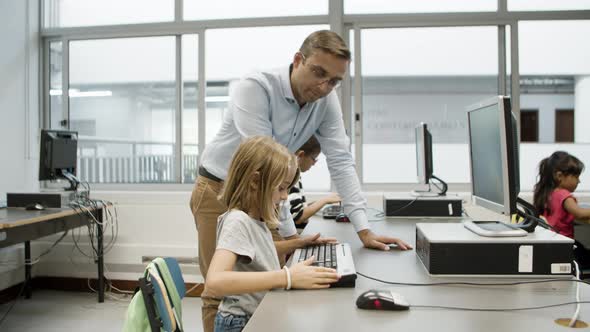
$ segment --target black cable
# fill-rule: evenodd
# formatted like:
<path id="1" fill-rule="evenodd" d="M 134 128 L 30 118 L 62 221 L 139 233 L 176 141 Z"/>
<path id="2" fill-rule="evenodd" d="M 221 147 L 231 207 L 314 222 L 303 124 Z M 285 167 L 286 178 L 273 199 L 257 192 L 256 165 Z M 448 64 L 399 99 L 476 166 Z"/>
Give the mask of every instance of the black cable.
<path id="1" fill-rule="evenodd" d="M 436 179 L 442 186 L 442 188 L 437 185 L 432 181 L 429 181 L 429 183 L 432 182 L 433 185 L 439 189 L 439 193 L 437 194 L 440 196 L 445 196 L 448 189 L 448 186 L 446 182 L 439 178 L 434 175 L 431 175 L 430 177 L 431 179 Z"/>
<path id="2" fill-rule="evenodd" d="M 366 275 L 357 271 L 356 274 L 371 280 L 377 281 L 382 283 L 394 285 L 409 286 L 444 286 L 453 285 L 476 286 L 512 286 L 526 284 L 534 284 L 554 282 L 577 282 L 586 284 L 590 285 L 590 282 L 582 280 L 576 279 L 548 279 L 529 281 L 514 282 L 498 283 L 485 283 L 463 282 L 450 282 L 428 283 L 414 283 L 396 282 L 388 281 L 369 276 Z"/>
<path id="3" fill-rule="evenodd" d="M 414 203 L 420 198 L 418 197 L 416 197 L 416 198 L 405 205 L 393 211 L 389 212 L 391 217 L 396 215 L 394 214 L 405 209 L 410 206 Z"/>
<path id="4" fill-rule="evenodd" d="M 589 304 L 590 301 L 572 301 L 574 302 L 569 302 L 554 304 L 539 306 L 532 307 L 510 308 L 477 308 L 461 307 L 447 306 L 425 305 L 410 305 L 410 307 L 415 308 L 421 308 L 444 309 L 454 310 L 469 311 L 476 311 L 499 312 L 521 311 L 530 310 L 535 310 L 556 307 L 569 305 L 582 304 Z"/>

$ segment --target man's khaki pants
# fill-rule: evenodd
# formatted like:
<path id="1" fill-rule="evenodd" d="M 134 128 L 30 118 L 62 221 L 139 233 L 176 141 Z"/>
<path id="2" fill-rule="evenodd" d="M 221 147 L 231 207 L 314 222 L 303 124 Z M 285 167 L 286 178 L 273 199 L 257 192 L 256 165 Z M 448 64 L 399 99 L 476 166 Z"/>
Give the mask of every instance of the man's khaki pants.
<path id="1" fill-rule="evenodd" d="M 216 248 L 216 238 L 217 218 L 227 210 L 223 203 L 217 199 L 222 187 L 222 183 L 206 178 L 202 176 L 198 176 L 191 197 L 190 205 L 198 233 L 199 259 L 200 270 L 205 280 L 206 278 L 208 269 L 212 258 Z M 220 299 L 206 296 L 208 294 L 202 294 L 202 314 L 203 328 L 204 332 L 214 332 L 214 320 L 217 312 Z"/>

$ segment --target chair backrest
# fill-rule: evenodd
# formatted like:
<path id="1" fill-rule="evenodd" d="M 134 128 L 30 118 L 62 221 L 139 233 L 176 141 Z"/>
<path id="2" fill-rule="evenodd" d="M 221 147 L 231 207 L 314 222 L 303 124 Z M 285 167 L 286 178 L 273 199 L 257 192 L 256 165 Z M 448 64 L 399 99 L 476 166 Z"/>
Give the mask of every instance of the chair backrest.
<path id="1" fill-rule="evenodd" d="M 165 331 L 182 331 L 182 318 L 181 301 L 186 293 L 186 289 L 180 268 L 176 259 L 169 257 L 167 258 L 156 258 L 148 266 L 147 270 L 151 276 L 156 277 L 152 283 L 154 286 L 155 298 L 161 296 L 165 299 L 158 301 L 156 298 L 156 303 L 161 303 L 158 306 L 161 320 Z M 160 296 L 156 288 L 158 281 L 158 277 L 160 281 L 160 292 Z M 171 310 L 167 306 L 169 305 Z"/>
<path id="2" fill-rule="evenodd" d="M 173 258 L 157 258 L 148 264 L 143 275 L 139 280 L 140 290 L 134 296 L 128 308 L 123 329 L 124 332 L 159 332 L 164 331 L 169 332 L 183 331 L 182 322 L 181 300 L 186 295 L 186 289 L 180 268 L 177 261 Z"/>
<path id="3" fill-rule="evenodd" d="M 176 320 L 171 302 L 167 293 L 165 284 L 156 271 L 151 270 L 148 277 L 152 285 L 155 294 L 153 294 L 157 309 L 157 312 L 162 324 L 162 329 L 165 331 L 176 331 L 177 329 Z"/>

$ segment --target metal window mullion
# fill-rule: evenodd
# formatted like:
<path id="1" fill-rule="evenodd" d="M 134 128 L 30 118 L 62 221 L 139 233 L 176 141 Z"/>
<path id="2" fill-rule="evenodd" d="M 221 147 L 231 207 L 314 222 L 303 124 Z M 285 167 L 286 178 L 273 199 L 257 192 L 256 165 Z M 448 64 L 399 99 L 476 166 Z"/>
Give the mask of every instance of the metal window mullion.
<path id="1" fill-rule="evenodd" d="M 176 40 L 175 55 L 176 59 L 175 74 L 176 95 L 175 120 L 176 136 L 173 154 L 174 154 L 174 170 L 175 174 L 174 179 L 178 183 L 182 182 L 183 169 L 182 160 L 183 147 L 182 130 L 183 93 L 182 64 L 182 35 L 176 35 L 175 42 Z"/>
<path id="2" fill-rule="evenodd" d="M 362 111 L 362 82 L 361 59 L 361 29 L 357 26 L 354 27 L 354 66 L 355 78 L 354 82 L 355 110 L 355 115 L 352 121 L 354 127 L 355 145 L 356 168 L 359 179 L 362 185 L 364 183 L 362 163 L 363 165 L 363 141 L 362 137 L 363 133 L 362 126 L 363 122 Z"/>
<path id="3" fill-rule="evenodd" d="M 506 58 L 506 25 L 498 25 L 498 90 L 498 95 L 507 95 L 506 76 L 507 71 L 506 70 L 507 59 Z M 507 14 L 507 0 L 497 0 L 497 12 L 501 15 Z"/>
<path id="4" fill-rule="evenodd" d="M 518 40 L 518 22 L 516 21 L 511 24 L 511 68 L 511 95 L 512 111 L 515 115 L 517 123 L 518 134 L 517 137 L 520 142 L 520 84 L 519 63 Z"/>
<path id="5" fill-rule="evenodd" d="M 205 66 L 206 62 L 205 55 L 205 40 L 206 30 L 202 30 L 198 32 L 198 97 L 198 106 L 197 110 L 198 118 L 198 163 L 200 166 L 200 159 L 203 153 L 206 143 L 205 144 L 206 134 L 206 104 L 205 100 L 206 94 L 206 85 Z"/>
<path id="6" fill-rule="evenodd" d="M 498 95 L 507 95 L 506 82 L 506 25 L 499 25 L 498 28 L 498 89 Z"/>
<path id="7" fill-rule="evenodd" d="M 345 127 L 345 129 L 349 136 L 352 135 L 352 127 L 353 123 L 351 114 L 352 110 L 351 99 L 352 86 L 351 88 L 352 79 L 351 70 L 355 70 L 349 66 L 349 69 L 343 79 L 341 89 L 341 103 L 343 115 L 343 119 Z M 350 38 L 350 27 L 345 26 L 342 35 L 343 39 L 348 42 Z"/>
<path id="8" fill-rule="evenodd" d="M 329 0 L 329 10 L 328 21 L 330 26 L 330 30 L 337 33 L 338 35 L 343 36 L 343 17 L 344 13 L 343 8 L 343 0 Z"/>
<path id="9" fill-rule="evenodd" d="M 62 114 L 63 120 L 67 121 L 67 125 L 65 129 L 70 129 L 70 119 L 69 96 L 69 38 L 62 38 Z"/>
<path id="10" fill-rule="evenodd" d="M 501 14 L 505 14 L 508 13 L 507 6 L 507 0 L 498 0 L 497 5 L 498 7 L 497 12 Z"/>
<path id="11" fill-rule="evenodd" d="M 177 23 L 181 23 L 183 20 L 183 4 L 184 0 L 175 0 L 175 5 L 174 9 L 175 13 L 175 22 Z"/>
<path id="12" fill-rule="evenodd" d="M 51 82 L 50 81 L 50 59 L 51 47 L 52 39 L 44 39 L 43 42 L 42 54 L 43 54 L 42 64 L 40 72 L 40 76 L 42 77 L 42 84 L 40 90 L 41 91 L 40 96 L 40 104 L 39 117 L 40 121 L 39 123 L 41 128 L 49 128 L 50 120 L 50 94 L 49 94 Z"/>

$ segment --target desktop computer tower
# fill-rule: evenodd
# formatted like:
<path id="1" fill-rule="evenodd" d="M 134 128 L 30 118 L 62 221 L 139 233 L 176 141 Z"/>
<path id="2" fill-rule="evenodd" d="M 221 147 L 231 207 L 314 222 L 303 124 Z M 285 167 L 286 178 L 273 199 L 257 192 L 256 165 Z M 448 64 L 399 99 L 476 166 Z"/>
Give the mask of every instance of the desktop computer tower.
<path id="1" fill-rule="evenodd" d="M 46 192 L 28 193 L 7 193 L 7 207 L 25 207 L 31 204 L 40 204 L 47 208 L 56 208 L 69 207 L 70 203 L 71 202 L 83 197 L 87 197 L 89 192 L 80 190 L 76 192 L 72 191 Z"/>
<path id="2" fill-rule="evenodd" d="M 423 197 L 399 196 L 385 195 L 383 199 L 383 209 L 386 217 L 391 217 L 395 216 L 404 217 L 462 217 L 462 199 L 458 197 L 437 196 L 435 197 Z"/>
<path id="3" fill-rule="evenodd" d="M 519 277 L 572 275 L 573 250 L 573 240 L 569 238 L 539 227 L 533 232 L 524 237 L 485 237 L 477 235 L 464 227 L 462 223 L 417 223 L 416 228 L 416 253 L 430 274 L 445 276 L 471 276 L 475 275 L 488 276 L 500 276 Z"/>

